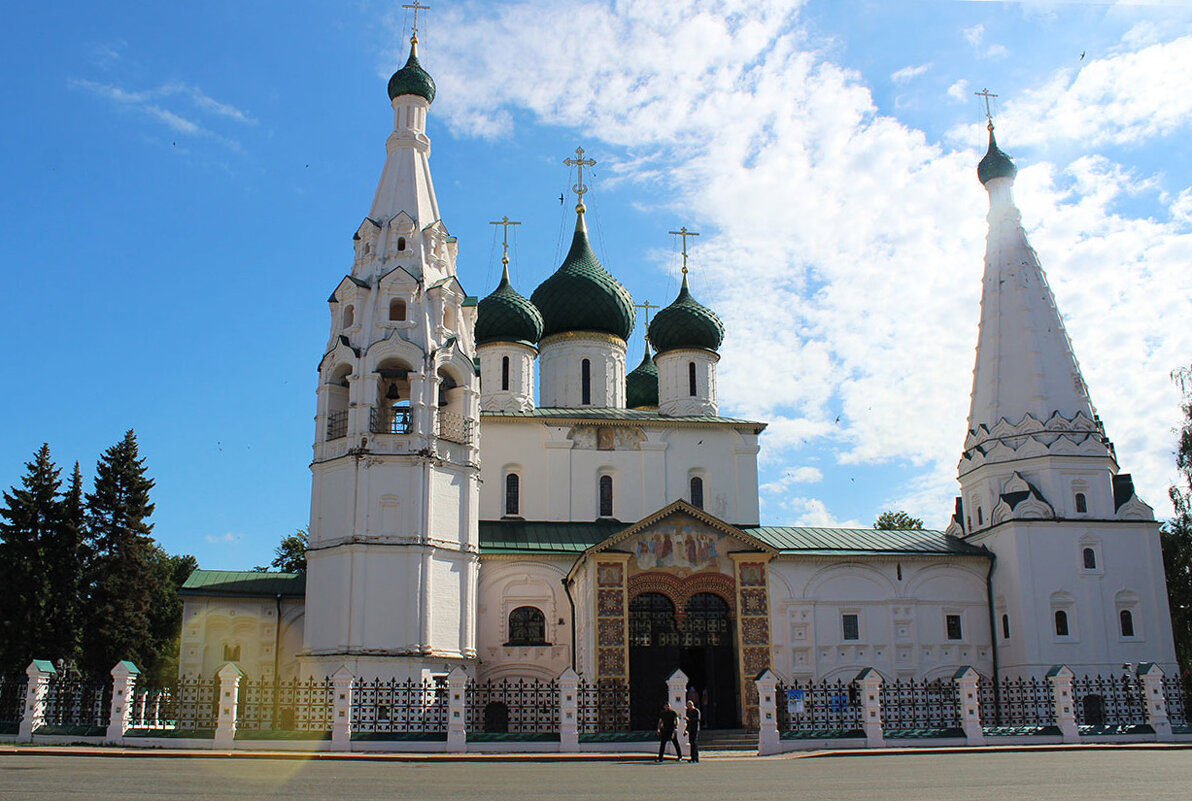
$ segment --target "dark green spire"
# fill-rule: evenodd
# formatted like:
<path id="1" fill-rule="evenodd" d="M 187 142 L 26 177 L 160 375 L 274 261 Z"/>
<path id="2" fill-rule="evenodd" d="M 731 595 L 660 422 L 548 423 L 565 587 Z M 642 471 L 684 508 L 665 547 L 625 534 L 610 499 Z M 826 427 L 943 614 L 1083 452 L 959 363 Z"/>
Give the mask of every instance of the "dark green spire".
<path id="1" fill-rule="evenodd" d="M 405 65 L 393 74 L 388 84 L 388 93 L 391 101 L 401 95 L 416 95 L 425 98 L 429 103 L 433 102 L 436 92 L 435 84 L 432 78 L 420 65 L 417 55 L 417 39 L 412 37 L 409 57 Z"/>
<path id="2" fill-rule="evenodd" d="M 477 303 L 477 319 L 475 327 L 476 344 L 500 341 L 534 345 L 542 337 L 543 327 L 542 315 L 532 302 L 519 294 L 512 286 L 506 263 L 500 284 L 492 293 Z"/>
<path id="3" fill-rule="evenodd" d="M 609 333 L 626 341 L 635 324 L 636 314 L 631 295 L 601 264 L 592 249 L 587 234 L 583 211 L 579 209 L 572 245 L 560 268 L 533 292 L 531 299 L 541 313 L 544 322 L 543 335 L 574 331 L 589 331 Z"/>
<path id="4" fill-rule="evenodd" d="M 658 373 L 651 354 L 649 345 L 647 343 L 642 362 L 626 376 L 626 406 L 631 409 L 642 408 L 657 408 L 659 403 L 659 396 Z"/>
<path id="5" fill-rule="evenodd" d="M 717 315 L 692 297 L 689 290 L 687 274 L 684 273 L 679 294 L 674 302 L 659 312 L 649 326 L 648 333 L 649 341 L 659 353 L 680 348 L 692 348 L 716 351 L 723 341 L 724 327 Z"/>
<path id="6" fill-rule="evenodd" d="M 1012 158 L 998 148 L 995 137 L 992 123 L 988 125 L 989 135 L 989 144 L 987 152 L 978 165 L 978 176 L 980 181 L 984 185 L 994 178 L 1007 177 L 1012 179 L 1016 176 L 1017 170 Z"/>

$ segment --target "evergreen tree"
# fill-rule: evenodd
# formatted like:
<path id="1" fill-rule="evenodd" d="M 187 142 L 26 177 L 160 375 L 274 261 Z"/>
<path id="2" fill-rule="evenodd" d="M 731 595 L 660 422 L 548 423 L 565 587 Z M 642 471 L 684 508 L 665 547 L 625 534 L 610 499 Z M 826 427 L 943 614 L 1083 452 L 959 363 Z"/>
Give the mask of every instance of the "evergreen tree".
<path id="1" fill-rule="evenodd" d="M 873 529 L 884 530 L 921 530 L 923 526 L 923 520 L 912 517 L 904 511 L 886 511 L 881 513 L 873 525 Z"/>
<path id="2" fill-rule="evenodd" d="M 56 654 L 47 652 L 48 641 L 47 620 L 54 615 L 52 590 L 44 554 L 59 525 L 60 505 L 59 500 L 60 472 L 52 462 L 48 444 L 43 444 L 31 462 L 26 463 L 27 473 L 21 478 L 22 487 L 3 493 L 4 508 L 0 509 L 0 581 L 4 591 L 0 593 L 0 667 L 6 674 L 23 670 L 33 658 L 58 658 Z"/>
<path id="3" fill-rule="evenodd" d="M 131 660 L 143 669 L 152 668 L 156 661 L 158 644 L 152 634 L 154 605 L 160 601 L 163 572 L 156 565 L 158 549 L 150 536 L 152 525 L 147 521 L 154 509 L 149 493 L 155 482 L 146 476 L 144 460 L 140 458 L 134 432 L 130 429 L 120 442 L 106 450 L 97 464 L 94 492 L 86 495 L 87 518 L 92 556 L 88 569 L 88 596 L 84 634 L 83 666 L 93 676 L 106 676 L 114 664 L 121 659 Z"/>
<path id="4" fill-rule="evenodd" d="M 83 574 L 85 557 L 85 520 L 82 475 L 77 461 L 71 476 L 70 483 L 59 505 L 55 527 L 43 550 L 47 575 L 53 598 L 53 607 L 46 621 L 47 637 L 45 654 L 55 659 L 77 660 L 81 643 Z"/>
<path id="5" fill-rule="evenodd" d="M 304 573 L 306 569 L 306 551 L 308 547 L 309 534 L 307 528 L 299 528 L 294 533 L 283 538 L 275 550 L 275 556 L 269 566 L 254 566 L 254 572 L 266 572 L 271 568 L 282 572 L 295 573 Z"/>
<path id="6" fill-rule="evenodd" d="M 1182 486 L 1172 486 L 1169 491 L 1176 515 L 1162 527 L 1160 534 L 1177 658 L 1184 676 L 1186 689 L 1192 693 L 1192 370 L 1185 369 L 1173 373 L 1173 378 L 1180 386 L 1184 394 L 1182 407 L 1183 419 L 1178 434 L 1176 461 L 1182 480 Z"/>

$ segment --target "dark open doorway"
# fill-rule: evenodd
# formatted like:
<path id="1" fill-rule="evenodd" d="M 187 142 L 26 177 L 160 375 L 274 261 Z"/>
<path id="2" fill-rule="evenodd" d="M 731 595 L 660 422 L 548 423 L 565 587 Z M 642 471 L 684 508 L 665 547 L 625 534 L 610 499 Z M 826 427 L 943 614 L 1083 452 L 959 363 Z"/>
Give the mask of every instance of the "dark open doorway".
<path id="1" fill-rule="evenodd" d="M 629 606 L 631 727 L 636 730 L 650 730 L 655 727 L 661 705 L 666 701 L 666 681 L 676 668 L 681 668 L 688 678 L 687 697 L 696 701 L 703 713 L 704 728 L 736 728 L 740 721 L 732 617 L 727 601 L 711 593 L 697 593 L 687 601 L 683 614 L 679 616 L 669 598 L 659 593 L 643 593 L 633 598 Z"/>

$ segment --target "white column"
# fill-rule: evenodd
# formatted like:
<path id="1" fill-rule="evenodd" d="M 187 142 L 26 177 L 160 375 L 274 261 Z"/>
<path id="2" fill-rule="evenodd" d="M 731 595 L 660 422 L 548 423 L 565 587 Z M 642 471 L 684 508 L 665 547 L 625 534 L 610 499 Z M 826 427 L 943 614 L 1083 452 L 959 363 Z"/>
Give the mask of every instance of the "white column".
<path id="1" fill-rule="evenodd" d="M 578 702 L 579 676 L 572 668 L 568 668 L 558 677 L 559 693 L 558 701 L 559 707 L 559 717 L 560 751 L 569 752 L 579 751 L 578 734 Z"/>
<path id="2" fill-rule="evenodd" d="M 959 712 L 962 728 L 964 732 L 967 744 L 971 746 L 985 744 L 980 716 L 980 708 L 978 687 L 979 675 L 971 666 L 962 666 L 953 676 L 957 689 Z"/>
<path id="3" fill-rule="evenodd" d="M 130 726 L 135 687 L 140 671 L 134 663 L 127 661 L 120 661 L 111 669 L 112 687 L 109 722 L 105 737 L 105 743 L 117 744 L 121 742 L 126 732 Z"/>
<path id="4" fill-rule="evenodd" d="M 351 713 L 353 698 L 353 692 L 352 685 L 354 677 L 346 666 L 341 666 L 333 675 L 331 679 L 332 684 L 333 700 L 331 734 L 331 750 L 340 751 L 351 750 Z"/>
<path id="5" fill-rule="evenodd" d="M 1167 742 L 1173 740 L 1173 733 L 1168 714 L 1166 699 L 1163 690 L 1163 682 L 1164 674 L 1161 668 L 1153 663 L 1143 663 L 1139 668 L 1138 675 L 1142 684 L 1141 688 L 1146 711 L 1146 719 L 1148 723 L 1154 730 L 1157 742 Z"/>
<path id="6" fill-rule="evenodd" d="M 859 686 L 862 706 L 862 723 L 866 738 L 866 747 L 885 747 L 881 710 L 880 690 L 882 682 L 881 674 L 871 668 L 866 668 L 860 672 L 855 680 Z"/>
<path id="7" fill-rule="evenodd" d="M 218 670 L 219 688 L 217 725 L 214 736 L 213 747 L 217 749 L 230 749 L 234 747 L 236 728 L 239 684 L 243 675 L 242 671 L 233 663 L 227 663 Z"/>
<path id="8" fill-rule="evenodd" d="M 27 679 L 24 712 L 18 729 L 18 742 L 32 743 L 34 732 L 45 724 L 46 701 L 50 679 L 57 674 L 50 660 L 35 660 L 31 662 L 26 671 Z"/>
<path id="9" fill-rule="evenodd" d="M 1064 743 L 1080 743 L 1079 731 L 1076 722 L 1074 700 L 1072 691 L 1074 674 L 1068 667 L 1061 665 L 1056 665 L 1048 672 L 1047 677 L 1051 685 L 1056 724 L 1060 729 Z"/>
<path id="10" fill-rule="evenodd" d="M 681 669 L 676 669 L 667 680 L 668 702 L 671 709 L 675 711 L 678 716 L 678 723 L 676 731 L 680 744 L 685 743 L 686 730 L 685 703 L 688 678 Z"/>
<path id="11" fill-rule="evenodd" d="M 758 694 L 759 714 L 759 730 L 758 753 L 761 756 L 780 752 L 780 735 L 777 725 L 778 693 L 778 677 L 768 668 L 756 680 Z"/>
<path id="12" fill-rule="evenodd" d="M 449 674 L 447 678 L 448 690 L 448 717 L 447 750 L 451 752 L 463 752 L 467 750 L 466 733 L 466 693 L 468 677 L 465 671 L 457 665 Z"/>

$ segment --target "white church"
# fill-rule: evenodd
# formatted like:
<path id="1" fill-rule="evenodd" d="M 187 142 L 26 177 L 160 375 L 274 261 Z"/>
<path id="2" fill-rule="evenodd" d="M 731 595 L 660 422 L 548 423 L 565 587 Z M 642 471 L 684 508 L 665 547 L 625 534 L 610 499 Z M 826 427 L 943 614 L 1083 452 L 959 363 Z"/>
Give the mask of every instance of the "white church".
<path id="1" fill-rule="evenodd" d="M 946 532 L 762 526 L 759 517 L 757 457 L 763 422 L 720 417 L 715 384 L 724 325 L 692 295 L 685 269 L 679 296 L 649 322 L 647 358 L 629 372 L 625 352 L 636 323 L 634 300 L 591 250 L 585 220 L 582 150 L 573 241 L 559 269 L 525 298 L 504 274 L 497 289 L 477 303 L 456 275 L 458 249 L 435 199 L 426 129 L 436 85 L 418 61 L 415 35 L 407 63 L 388 82 L 394 125 L 373 204 L 353 237 L 354 261 L 329 298 L 330 333 L 319 363 L 309 548 L 305 575 L 198 570 L 185 585 L 180 673 L 210 676 L 227 660 L 255 678 L 328 675 L 343 667 L 365 677 L 438 677 L 459 666 L 474 678 L 554 678 L 570 666 L 590 681 L 627 682 L 635 719 L 654 715 L 667 675 L 681 667 L 700 698 L 710 728 L 757 726 L 756 676 L 767 668 L 788 679 L 851 678 L 868 666 L 887 679 L 948 677 L 967 664 L 985 676 L 1040 676 L 1057 663 L 1088 673 L 1119 673 L 1123 663 L 1155 662 L 1172 675 L 1175 661 L 1157 523 L 1119 464 L 1091 401 L 1051 292 L 1011 197 L 1016 168 L 991 135 L 977 172 L 990 197 L 979 333 L 967 435 L 960 445 L 956 512 Z"/>

